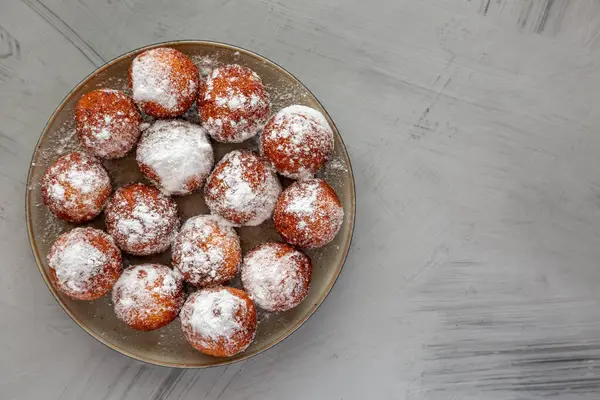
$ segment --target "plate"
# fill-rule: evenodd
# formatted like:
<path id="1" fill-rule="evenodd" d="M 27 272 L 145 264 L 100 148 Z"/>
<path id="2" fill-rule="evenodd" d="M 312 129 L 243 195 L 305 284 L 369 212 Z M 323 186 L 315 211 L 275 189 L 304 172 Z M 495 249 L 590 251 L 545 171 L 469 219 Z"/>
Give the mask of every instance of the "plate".
<path id="1" fill-rule="evenodd" d="M 50 118 L 39 140 L 33 156 L 28 178 L 26 201 L 27 226 L 32 250 L 39 269 L 51 292 L 70 317 L 88 333 L 109 347 L 127 356 L 152 364 L 174 367 L 199 368 L 226 364 L 251 357 L 279 343 L 301 326 L 325 299 L 340 273 L 348 252 L 354 227 L 355 209 L 354 179 L 348 154 L 338 130 L 324 108 L 310 91 L 298 80 L 280 66 L 261 56 L 246 50 L 226 44 L 202 41 L 180 41 L 156 44 L 133 51 L 110 61 L 87 77 L 69 93 Z M 335 138 L 335 156 L 318 176 L 328 181 L 337 192 L 345 211 L 344 221 L 340 231 L 333 242 L 319 249 L 306 251 L 313 262 L 313 278 L 308 296 L 298 307 L 287 312 L 275 314 L 259 312 L 259 324 L 256 339 L 246 351 L 230 358 L 217 358 L 205 355 L 193 349 L 184 339 L 178 319 L 165 327 L 151 332 L 138 332 L 128 327 L 115 317 L 109 295 L 95 301 L 80 301 L 72 300 L 56 290 L 50 282 L 46 256 L 51 245 L 57 236 L 75 226 L 55 218 L 42 203 L 41 182 L 44 171 L 59 155 L 79 148 L 75 134 L 73 113 L 76 103 L 84 93 L 97 88 L 119 89 L 129 93 L 126 77 L 129 66 L 136 55 L 146 50 L 163 46 L 172 47 L 190 56 L 198 66 L 202 74 L 207 74 L 216 65 L 235 63 L 249 67 L 260 75 L 271 96 L 272 112 L 292 104 L 303 104 L 319 110 L 324 114 L 333 129 Z M 133 153 L 122 159 L 105 161 L 105 165 L 113 181 L 114 188 L 130 182 L 147 182 L 140 173 Z M 243 227 L 238 229 L 244 253 L 259 243 L 270 240 L 281 240 L 270 220 L 257 227 Z M 201 191 L 190 196 L 176 197 L 182 222 L 191 216 L 208 213 Z M 170 265 L 170 252 L 156 256 L 136 257 L 123 253 L 125 265 L 154 262 Z M 250 148 L 256 150 L 258 146 L 257 137 L 240 144 L 214 144 L 216 161 L 230 150 L 237 148 Z M 183 117 L 197 122 L 197 113 L 193 108 Z M 105 228 L 101 216 L 87 225 Z M 289 185 L 290 181 L 282 179 L 283 186 Z M 232 286 L 239 286 L 239 281 L 233 281 Z"/>

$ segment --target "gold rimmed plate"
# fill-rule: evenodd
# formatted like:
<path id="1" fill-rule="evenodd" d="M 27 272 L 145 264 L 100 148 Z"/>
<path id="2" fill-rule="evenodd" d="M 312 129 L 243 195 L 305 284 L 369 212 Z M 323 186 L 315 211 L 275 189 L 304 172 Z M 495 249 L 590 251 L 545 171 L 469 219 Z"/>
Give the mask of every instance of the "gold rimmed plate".
<path id="1" fill-rule="evenodd" d="M 340 273 L 349 250 L 354 226 L 355 210 L 355 193 L 354 180 L 348 154 L 338 130 L 322 105 L 304 85 L 280 66 L 255 53 L 226 44 L 202 41 L 180 41 L 156 44 L 135 50 L 110 61 L 87 77 L 71 91 L 54 112 L 41 135 L 34 153 L 29 173 L 26 200 L 27 227 L 34 256 L 40 271 L 51 292 L 70 317 L 88 333 L 109 347 L 127 356 L 156 365 L 191 368 L 199 368 L 226 364 L 251 357 L 279 343 L 301 326 L 325 299 Z M 309 295 L 298 307 L 287 312 L 274 314 L 259 312 L 259 324 L 256 339 L 246 351 L 230 358 L 218 358 L 207 356 L 193 349 L 184 339 L 178 319 L 165 327 L 151 332 L 139 332 L 129 328 L 115 317 L 109 295 L 95 301 L 80 301 L 72 300 L 56 290 L 50 282 L 46 257 L 51 244 L 61 234 L 75 226 L 56 219 L 42 203 L 41 182 L 44 171 L 59 155 L 72 150 L 79 149 L 75 133 L 73 111 L 78 100 L 84 93 L 97 88 L 119 89 L 129 93 L 127 85 L 127 72 L 133 58 L 142 51 L 161 46 L 172 47 L 190 56 L 204 75 L 217 65 L 235 63 L 249 67 L 260 75 L 270 94 L 273 112 L 292 104 L 303 104 L 319 110 L 325 115 L 334 131 L 335 141 L 335 157 L 318 175 L 330 183 L 340 197 L 345 213 L 343 226 L 333 242 L 319 249 L 307 251 L 313 262 L 313 276 Z M 136 181 L 146 182 L 137 167 L 133 153 L 124 158 L 104 162 L 113 182 L 113 187 Z M 280 240 L 271 220 L 257 227 L 238 227 L 244 253 L 263 241 Z M 188 196 L 176 197 L 182 221 L 194 215 L 208 213 L 201 191 Z M 147 262 L 159 262 L 170 266 L 170 252 L 156 256 L 136 257 L 123 253 L 125 265 Z M 258 149 L 255 138 L 242 143 L 233 145 L 214 143 L 216 161 L 233 148 Z M 193 108 L 183 117 L 198 123 L 197 114 Z M 87 225 L 105 228 L 101 216 Z M 282 179 L 285 187 L 290 182 Z M 238 286 L 240 282 L 234 281 L 233 285 Z"/>

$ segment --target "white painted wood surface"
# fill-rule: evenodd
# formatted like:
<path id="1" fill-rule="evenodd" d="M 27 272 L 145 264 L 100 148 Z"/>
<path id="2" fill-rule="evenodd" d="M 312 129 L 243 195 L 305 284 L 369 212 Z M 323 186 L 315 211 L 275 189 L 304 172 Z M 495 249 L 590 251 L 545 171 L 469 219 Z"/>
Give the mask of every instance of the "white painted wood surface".
<path id="1" fill-rule="evenodd" d="M 1 399 L 287 399 L 598 399 L 600 388 L 600 2 L 593 0 L 302 0 L 162 0 L 0 0 L 0 250 L 3 260 L 0 278 L 0 395 Z M 342 132 L 353 161 L 358 195 L 357 225 L 352 250 L 341 277 L 323 306 L 297 333 L 277 347 L 250 360 L 224 368 L 186 371 L 149 366 L 126 358 L 95 341 L 74 324 L 54 301 L 37 271 L 28 244 L 24 220 L 25 179 L 36 140 L 52 110 L 76 83 L 106 61 L 138 46 L 173 39 L 212 39 L 245 47 L 269 57 L 297 75 L 323 101 Z"/>

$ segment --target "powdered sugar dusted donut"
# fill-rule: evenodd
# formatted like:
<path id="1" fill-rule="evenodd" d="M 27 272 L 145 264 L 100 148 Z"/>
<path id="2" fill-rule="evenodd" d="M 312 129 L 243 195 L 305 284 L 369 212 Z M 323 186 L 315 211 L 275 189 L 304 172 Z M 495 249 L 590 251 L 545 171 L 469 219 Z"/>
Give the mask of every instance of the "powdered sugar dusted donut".
<path id="1" fill-rule="evenodd" d="M 305 248 L 315 248 L 323 246 L 332 241 L 342 225 L 344 212 L 340 200 L 331 186 L 321 179 L 311 179 L 297 182 L 288 187 L 281 195 L 277 203 L 274 214 L 275 227 L 284 240 L 293 245 Z"/>
<path id="2" fill-rule="evenodd" d="M 167 194 L 172 195 L 187 195 L 200 188 L 204 183 L 214 163 L 213 149 L 203 129 L 198 125 L 182 120 L 158 120 L 144 132 L 137 148 L 137 162 L 143 174 Z"/>
<path id="3" fill-rule="evenodd" d="M 97 89 L 83 95 L 76 105 L 75 113 L 76 131 L 80 144 L 90 153 L 96 156 L 109 159 L 123 157 L 133 148 L 140 135 L 141 116 L 135 104 L 131 98 L 120 91 L 108 89 Z"/>
<path id="4" fill-rule="evenodd" d="M 48 266 L 51 280 L 58 290 L 75 299 L 82 300 L 95 300 L 105 295 L 113 286 L 122 272 L 122 261 L 121 254 L 113 240 L 109 235 L 98 229 L 87 227 L 85 228 L 76 228 L 59 236 L 52 246 L 48 254 Z"/>
<path id="5" fill-rule="evenodd" d="M 173 244 L 172 253 L 173 266 L 183 274 L 185 280 L 196 286 L 211 286 L 225 283 L 234 278 L 238 271 L 241 260 L 241 253 L 240 240 L 236 232 L 226 220 L 216 215 L 201 215 L 190 218 L 186 221 Z"/>
<path id="6" fill-rule="evenodd" d="M 140 54 L 133 60 L 129 72 L 130 85 L 133 93 L 133 99 L 146 114 L 159 118 L 171 118 L 183 114 L 193 103 L 196 99 L 199 85 L 199 76 L 197 68 L 189 57 L 175 49 L 163 47 L 148 50 Z"/>
<path id="7" fill-rule="evenodd" d="M 303 301 L 309 291 L 312 273 L 312 264 L 310 258 L 304 253 L 285 243 L 270 242 L 262 244 L 250 251 L 244 258 L 241 273 L 242 284 L 251 298 L 259 306 L 267 311 L 276 312 L 286 311 L 295 307 Z"/>
<path id="8" fill-rule="evenodd" d="M 244 291 L 229 287 L 215 287 L 200 290 L 191 294 L 182 309 L 180 314 L 182 329 L 187 341 L 195 348 L 205 354 L 221 357 L 229 357 L 245 350 L 253 341 L 256 333 L 257 319 L 256 309 L 252 301 Z"/>
<path id="9" fill-rule="evenodd" d="M 158 264 L 143 264 L 129 267 L 125 269 L 113 288 L 112 299 L 116 316 L 122 321 L 134 329 L 144 331 L 150 331 L 165 326 L 176 318 L 185 300 L 183 289 L 183 279 L 179 273 L 166 266 Z"/>
<path id="10" fill-rule="evenodd" d="M 260 77 L 251 69 L 235 64 L 215 68 L 201 85 L 198 101 L 198 110 L 202 124 L 212 138 L 221 142 L 241 142 L 257 134 L 264 125 L 270 113 L 270 106 L 269 97 Z"/>
<path id="11" fill-rule="evenodd" d="M 63 155 L 58 159 L 46 170 L 42 180 L 42 195 L 44 204 L 58 217 L 74 223 L 82 223 L 93 219 L 100 214 L 111 192 L 111 183 L 107 172 L 98 160 L 81 152 L 74 152 Z"/>
<path id="12" fill-rule="evenodd" d="M 292 105 L 281 110 L 269 120 L 260 136 L 261 151 L 270 160 L 281 175 L 294 179 L 306 179 L 311 177 L 323 167 L 327 161 L 332 158 L 334 147 L 333 131 L 324 116 L 317 110 L 301 105 Z"/>
<path id="13" fill-rule="evenodd" d="M 217 164 L 207 180 L 204 191 L 206 203 L 212 213 L 220 215 L 236 226 L 242 225 L 253 226 L 260 224 L 272 216 L 274 207 L 281 190 L 281 186 L 273 168 L 267 160 L 248 150 L 235 150 L 225 155 Z"/>
<path id="14" fill-rule="evenodd" d="M 179 222 L 176 203 L 170 198 L 165 196 L 157 189 L 148 185 L 137 183 L 124 186 L 118 189 L 108 202 L 105 213 L 106 231 L 113 237 L 118 245 L 124 251 L 136 255 L 147 255 L 159 253 L 166 250 L 170 245 L 179 227 Z"/>

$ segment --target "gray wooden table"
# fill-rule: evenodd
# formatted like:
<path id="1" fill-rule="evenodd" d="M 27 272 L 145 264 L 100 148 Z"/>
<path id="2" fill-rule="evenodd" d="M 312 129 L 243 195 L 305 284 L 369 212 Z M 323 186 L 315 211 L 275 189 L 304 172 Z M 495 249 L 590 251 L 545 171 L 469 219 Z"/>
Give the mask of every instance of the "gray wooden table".
<path id="1" fill-rule="evenodd" d="M 597 0 L 301 0 L 151 0 L 0 0 L 0 294 L 0 398 L 5 399 L 289 399 L 597 399 L 600 395 L 600 4 Z M 25 178 L 36 139 L 54 108 L 77 82 L 108 60 L 141 45 L 176 39 L 208 39 L 233 43 L 265 55 L 296 74 L 324 102 L 345 138 L 355 169 L 358 200 L 357 225 L 351 252 L 341 277 L 323 306 L 298 332 L 279 346 L 247 361 L 224 368 L 183 370 L 153 367 L 126 358 L 95 341 L 72 322 L 53 299 L 37 271 L 29 248 L 24 221 Z"/>

